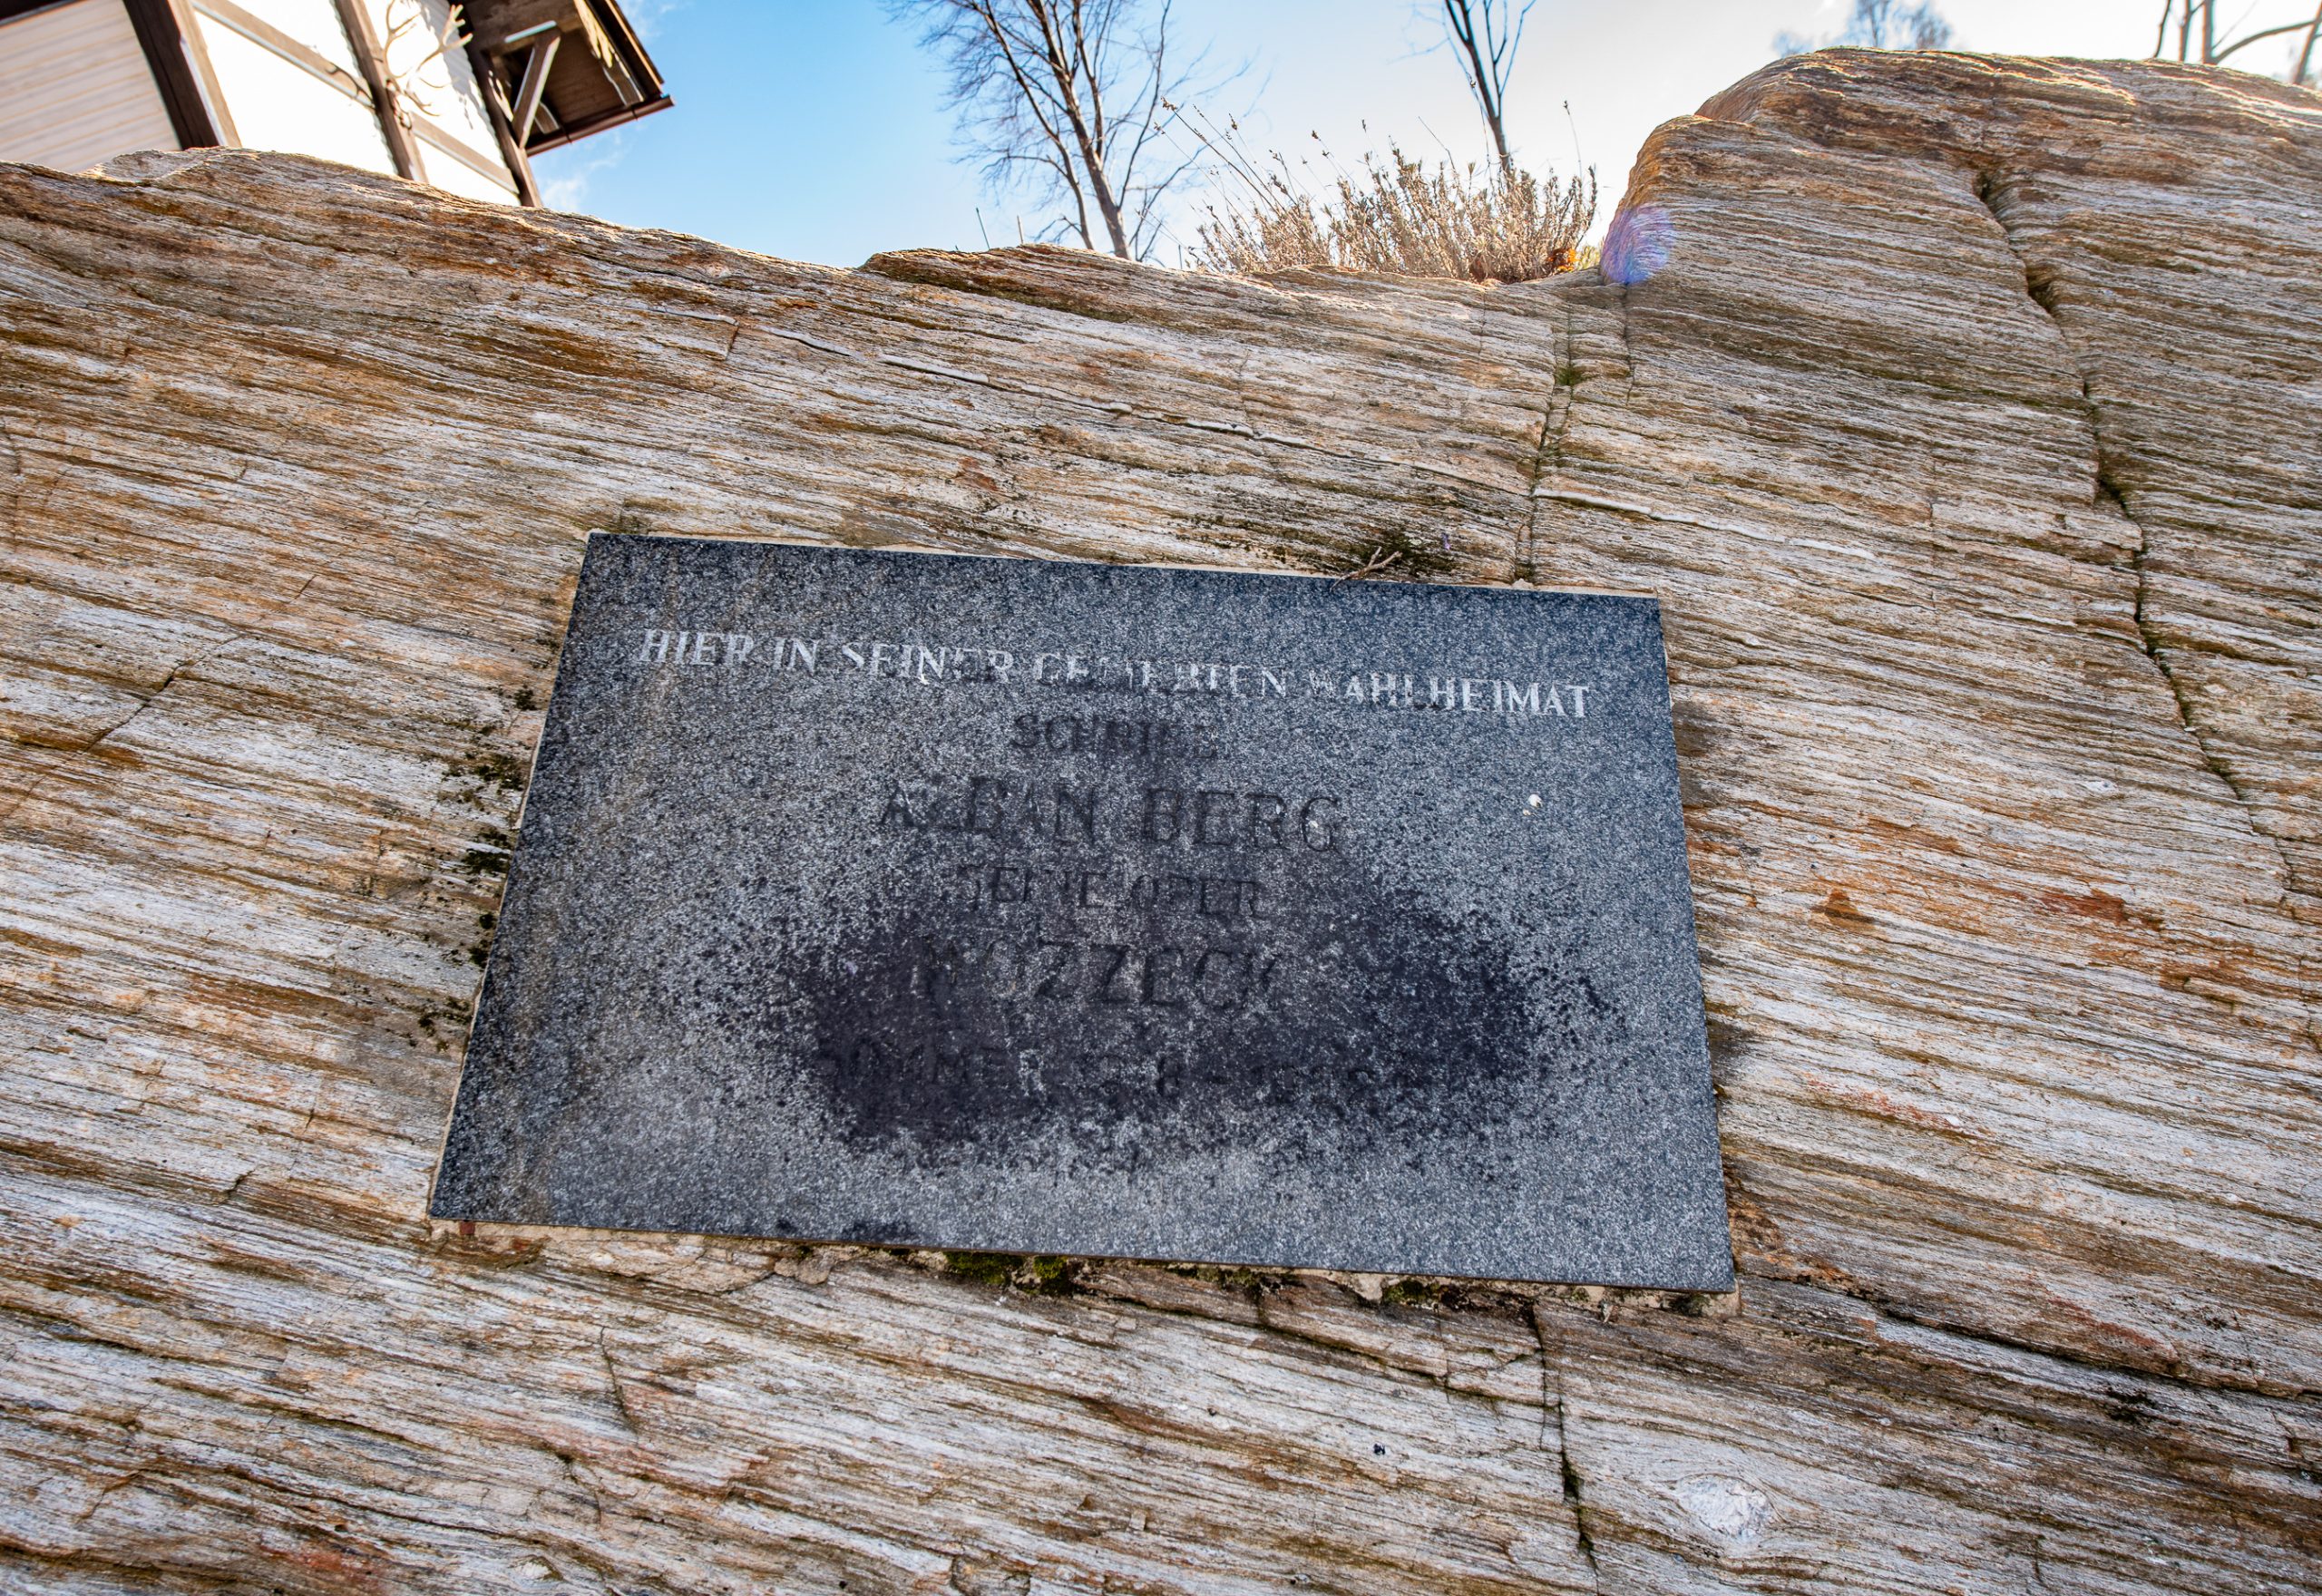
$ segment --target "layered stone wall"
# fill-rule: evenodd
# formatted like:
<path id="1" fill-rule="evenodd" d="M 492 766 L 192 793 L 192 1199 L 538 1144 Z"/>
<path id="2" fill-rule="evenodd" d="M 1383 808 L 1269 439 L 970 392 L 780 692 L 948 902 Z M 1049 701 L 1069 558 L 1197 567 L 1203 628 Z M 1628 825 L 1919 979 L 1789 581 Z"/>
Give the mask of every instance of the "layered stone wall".
<path id="1" fill-rule="evenodd" d="M 2322 99 L 2204 69 L 1836 52 L 1777 63 L 1651 141 L 1625 202 L 1648 247 L 1621 267 L 1518 287 L 1190 276 L 1050 249 L 892 256 L 834 272 L 235 151 L 134 159 L 104 177 L 0 170 L 0 1589 L 222 1591 L 2284 1591 L 2322 1577 Z M 718 1240 L 431 1230 L 422 1213 L 582 538 L 591 528 L 1646 590 L 1663 603 L 1741 1290 L 1683 1299 L 1084 1263 L 1033 1269 Z"/>

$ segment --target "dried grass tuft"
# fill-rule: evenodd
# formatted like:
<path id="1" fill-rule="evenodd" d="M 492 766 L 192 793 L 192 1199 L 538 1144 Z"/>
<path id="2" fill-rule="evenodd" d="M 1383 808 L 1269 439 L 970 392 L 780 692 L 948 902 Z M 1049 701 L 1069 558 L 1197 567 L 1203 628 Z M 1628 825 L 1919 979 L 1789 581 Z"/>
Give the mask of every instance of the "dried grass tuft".
<path id="1" fill-rule="evenodd" d="M 1244 158 L 1229 140 L 1205 140 L 1248 198 L 1206 206 L 1194 263 L 1204 269 L 1247 275 L 1296 268 L 1325 268 L 1488 282 L 1527 282 L 1572 268 L 1595 213 L 1597 196 L 1594 169 L 1560 183 L 1511 167 L 1485 170 L 1442 161 L 1431 170 L 1390 144 L 1389 160 L 1366 155 L 1360 173 L 1339 172 L 1321 201 L 1297 182 L 1288 162 L 1277 152 L 1263 165 Z"/>

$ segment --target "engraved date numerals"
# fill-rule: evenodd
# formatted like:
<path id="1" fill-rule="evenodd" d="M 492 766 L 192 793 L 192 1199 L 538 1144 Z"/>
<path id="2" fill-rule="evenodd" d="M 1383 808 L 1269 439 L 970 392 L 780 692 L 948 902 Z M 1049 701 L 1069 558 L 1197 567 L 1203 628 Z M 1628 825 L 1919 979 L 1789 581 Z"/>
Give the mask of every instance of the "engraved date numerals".
<path id="1" fill-rule="evenodd" d="M 1073 1003 L 1094 1007 L 1131 1006 L 1237 1014 L 1257 1006 L 1274 990 L 1279 962 L 1273 955 L 1249 947 L 1200 943 L 1181 945 L 1032 938 L 959 939 L 929 937 L 921 939 L 911 981 L 913 995 L 940 1003 L 985 997 L 1017 1003 Z"/>

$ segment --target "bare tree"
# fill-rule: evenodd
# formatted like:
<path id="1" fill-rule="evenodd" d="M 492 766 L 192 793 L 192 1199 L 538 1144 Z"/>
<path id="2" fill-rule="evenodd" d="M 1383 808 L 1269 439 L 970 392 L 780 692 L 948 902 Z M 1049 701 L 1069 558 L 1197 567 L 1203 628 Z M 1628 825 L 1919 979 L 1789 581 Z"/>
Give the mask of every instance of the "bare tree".
<path id="1" fill-rule="evenodd" d="M 948 103 L 958 114 L 961 135 L 994 190 L 1028 190 L 1060 213 L 1041 229 L 1041 238 L 1066 237 L 1126 258 L 1146 258 L 1154 245 L 1163 197 L 1195 166 L 1195 157 L 1176 158 L 1155 142 L 1189 93 L 1201 60 L 1174 65 L 1168 0 L 1142 25 L 1145 0 L 888 0 L 891 15 L 923 24 L 921 44 L 943 58 L 951 77 Z"/>
<path id="2" fill-rule="evenodd" d="M 2311 17 L 2259 29 L 2230 40 L 2219 39 L 2214 0 L 2165 0 L 2159 25 L 2153 58 L 2168 57 L 2171 21 L 2176 23 L 2176 61 L 2220 65 L 2249 45 L 2265 39 L 2303 33 L 2298 54 L 2284 76 L 2294 84 L 2306 85 L 2314 69 L 2317 35 L 2322 35 L 2322 5 Z"/>
<path id="3" fill-rule="evenodd" d="M 1776 36 L 1773 47 L 1779 55 L 1790 55 L 1835 45 L 1883 49 L 1941 50 L 1951 42 L 1953 28 L 1930 0 L 1917 0 L 1907 5 L 1900 0 L 1855 0 L 1848 23 L 1839 34 L 1817 42 L 1787 32 Z"/>
<path id="4" fill-rule="evenodd" d="M 1516 170 L 1504 125 L 1505 95 L 1533 0 L 1525 0 L 1512 11 L 1507 0 L 1443 0 L 1445 28 L 1494 144 L 1502 172 L 1511 174 Z"/>

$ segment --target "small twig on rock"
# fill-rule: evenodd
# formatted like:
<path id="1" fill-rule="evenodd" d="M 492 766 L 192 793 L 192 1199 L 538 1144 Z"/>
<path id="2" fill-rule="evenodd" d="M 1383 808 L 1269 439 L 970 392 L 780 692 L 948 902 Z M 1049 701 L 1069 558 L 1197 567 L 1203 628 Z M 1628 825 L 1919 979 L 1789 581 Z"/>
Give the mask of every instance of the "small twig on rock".
<path id="1" fill-rule="evenodd" d="M 1344 573 L 1336 579 L 1339 583 L 1371 577 L 1388 569 L 1404 557 L 1402 550 L 1391 550 L 1382 545 L 1373 550 L 1364 564 L 1356 569 Z"/>

